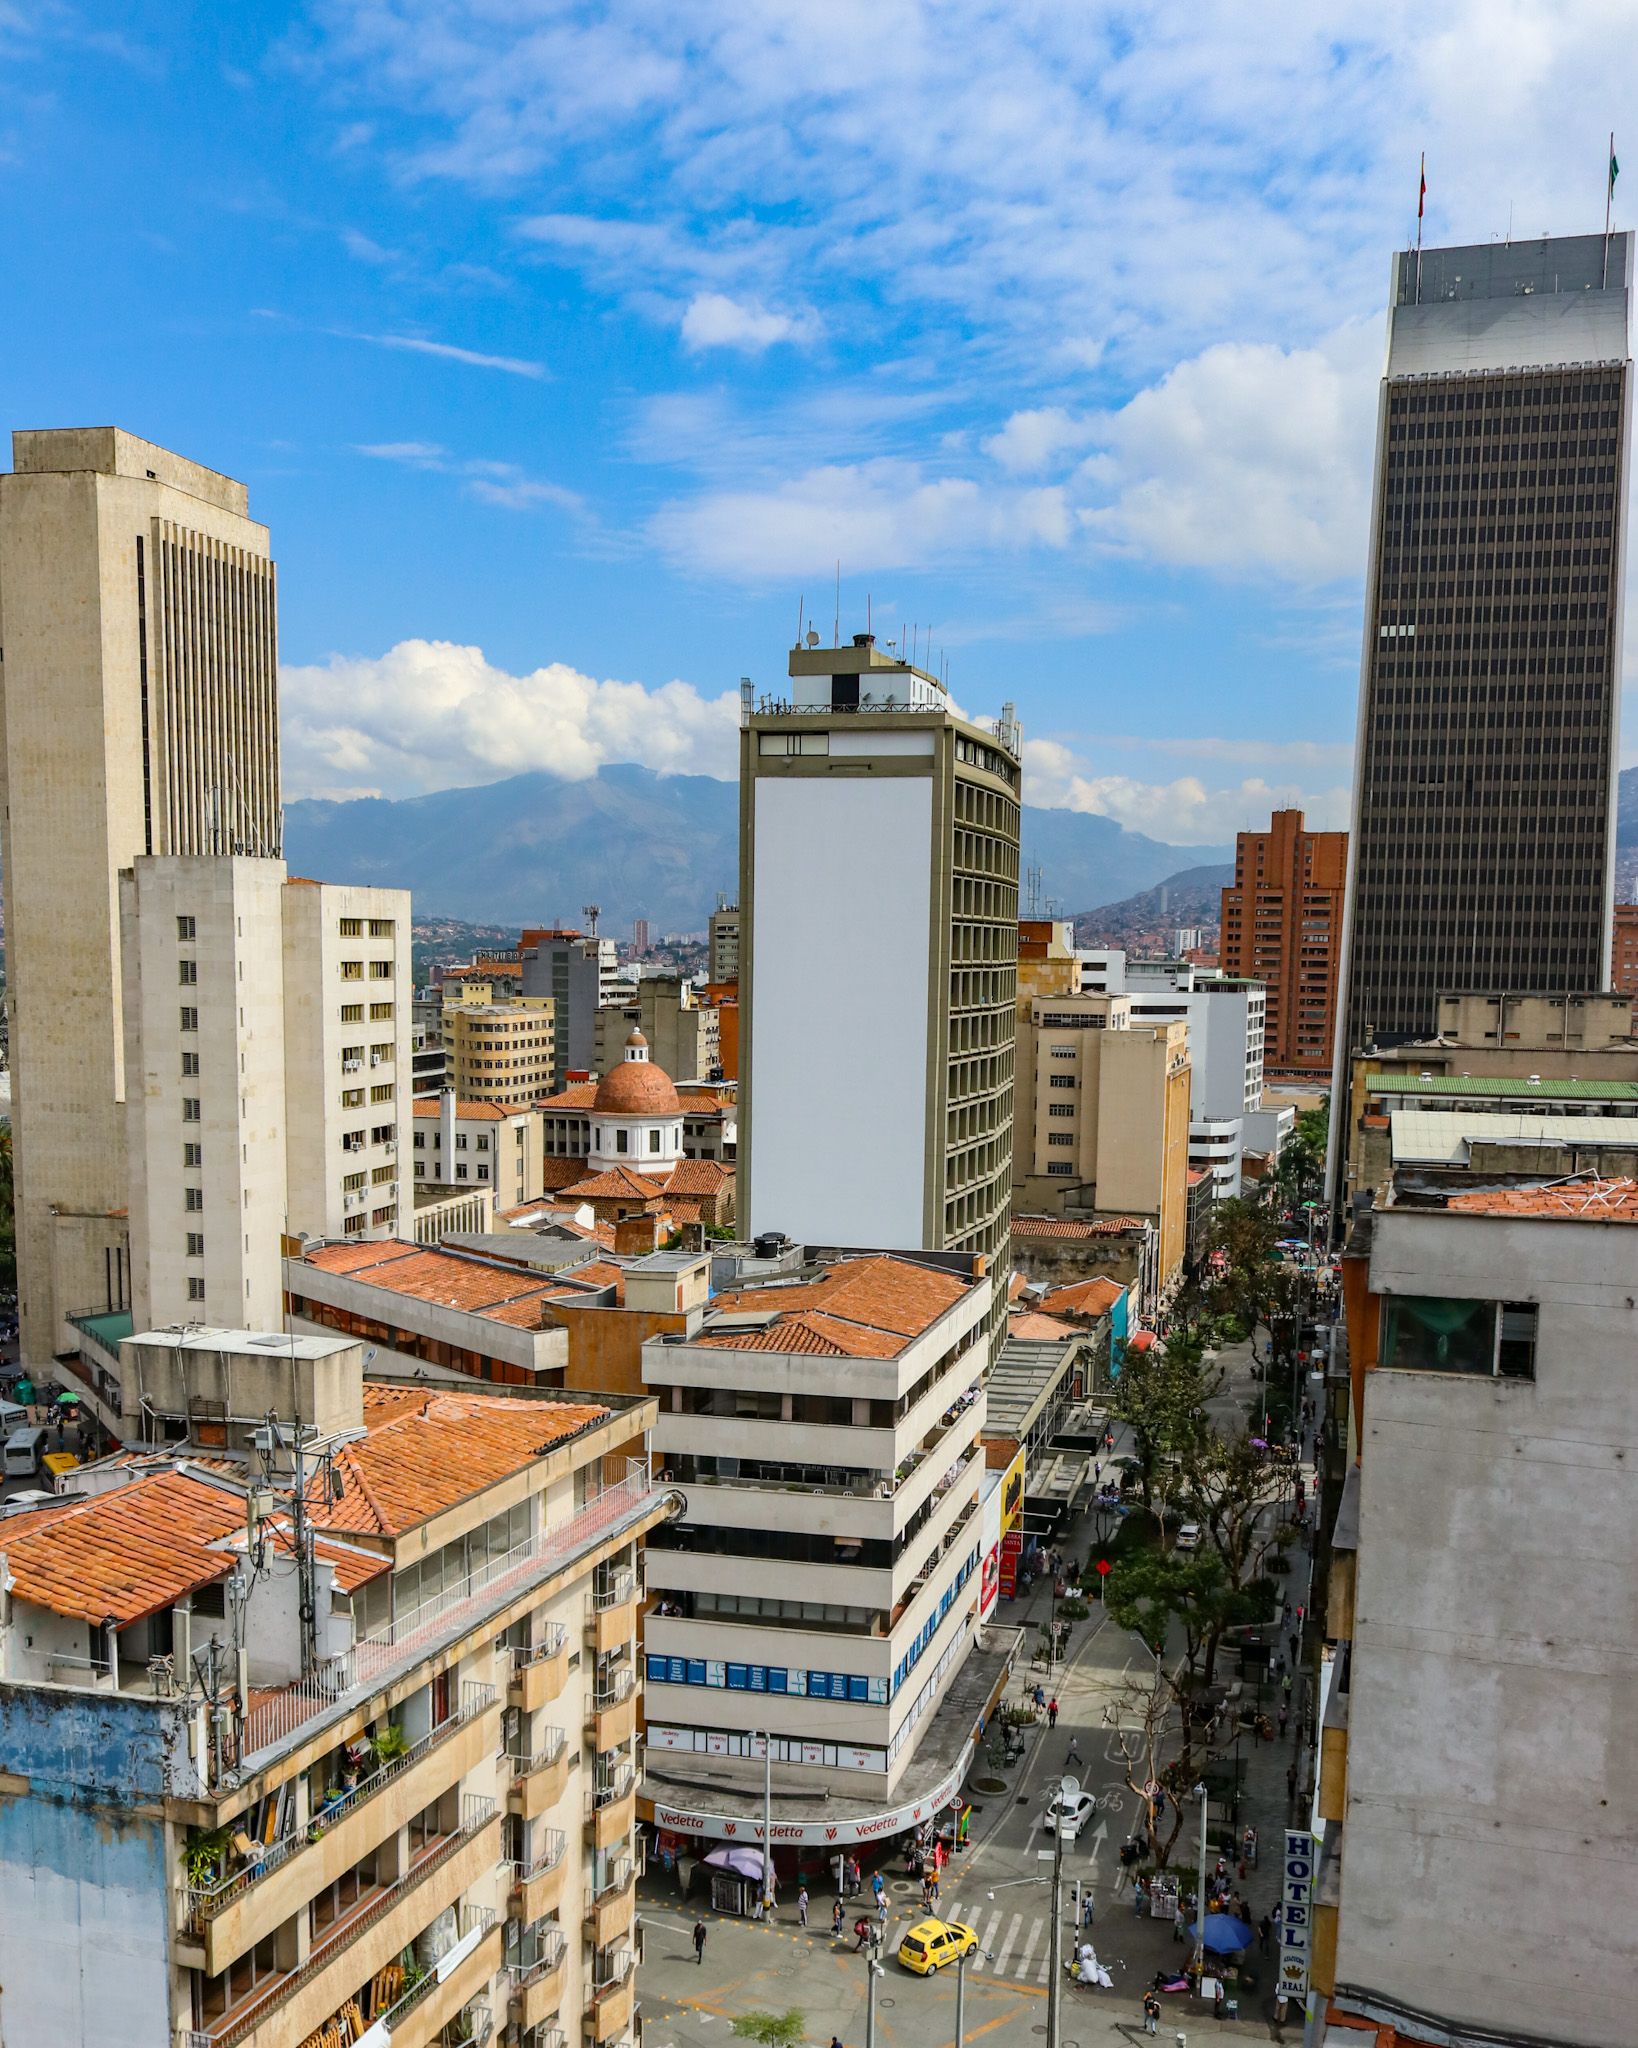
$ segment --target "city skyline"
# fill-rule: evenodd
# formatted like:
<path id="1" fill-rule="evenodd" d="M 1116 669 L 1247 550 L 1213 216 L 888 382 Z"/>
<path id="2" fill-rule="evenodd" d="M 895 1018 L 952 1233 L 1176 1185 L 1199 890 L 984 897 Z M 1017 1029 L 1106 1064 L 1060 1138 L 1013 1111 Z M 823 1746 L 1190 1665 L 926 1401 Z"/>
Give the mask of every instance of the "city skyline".
<path id="1" fill-rule="evenodd" d="M 1289 31 L 1254 59 L 1229 15 L 1176 42 L 1160 21 L 1013 24 L 998 46 L 983 20 L 792 16 L 736 34 L 708 10 L 688 36 L 634 4 L 539 31 L 458 7 L 441 25 L 441 71 L 425 67 L 418 11 L 247 9 L 208 47 L 154 9 L 101 37 L 69 15 L 5 34 L 15 88 L 0 106 L 22 321 L 9 425 L 108 417 L 246 480 L 282 542 L 288 793 L 409 792 L 544 766 L 574 776 L 621 758 L 733 776 L 732 696 L 741 668 L 775 676 L 801 599 L 841 619 L 948 651 L 955 700 L 980 712 L 1013 695 L 1029 726 L 1031 800 L 1097 810 L 1180 843 L 1222 843 L 1288 801 L 1322 828 L 1343 824 L 1383 255 L 1413 231 L 1417 157 L 1428 148 L 1430 240 L 1597 227 L 1609 111 L 1573 97 L 1596 75 L 1618 108 L 1634 61 L 1608 12 L 1554 27 L 1447 6 L 1408 29 L 1394 11 Z M 142 217 L 107 183 L 113 163 L 141 166 Z M 1167 732 L 1143 733 L 1134 693 L 1167 694 Z M 85 275 L 101 280 L 94 345 L 76 331 Z M 992 178 L 1012 226 L 1003 234 L 984 199 Z M 554 92 L 532 89 L 549 42 Z"/>

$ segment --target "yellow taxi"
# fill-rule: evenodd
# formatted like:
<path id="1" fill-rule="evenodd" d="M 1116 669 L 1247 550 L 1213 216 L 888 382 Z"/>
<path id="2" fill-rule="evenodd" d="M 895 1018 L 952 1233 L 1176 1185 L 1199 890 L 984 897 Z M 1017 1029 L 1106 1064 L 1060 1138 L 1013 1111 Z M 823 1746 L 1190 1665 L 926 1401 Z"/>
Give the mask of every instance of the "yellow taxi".
<path id="1" fill-rule="evenodd" d="M 930 1975 L 962 1956 L 971 1957 L 977 1950 L 978 1941 L 975 1929 L 965 1924 L 930 1918 L 913 1925 L 902 1939 L 897 1952 L 897 1960 L 905 1968 L 918 1975 Z"/>

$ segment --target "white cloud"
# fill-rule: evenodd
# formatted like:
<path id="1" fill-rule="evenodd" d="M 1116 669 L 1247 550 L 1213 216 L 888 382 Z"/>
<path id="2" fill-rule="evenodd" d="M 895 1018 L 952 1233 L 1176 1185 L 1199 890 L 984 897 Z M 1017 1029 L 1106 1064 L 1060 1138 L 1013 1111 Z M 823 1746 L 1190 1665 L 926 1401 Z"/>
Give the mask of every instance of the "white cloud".
<path id="1" fill-rule="evenodd" d="M 706 774 L 725 779 L 737 774 L 738 693 L 705 698 L 691 684 L 675 680 L 653 689 L 636 682 L 594 678 L 557 662 L 518 676 L 491 664 L 478 647 L 409 639 L 374 657 L 332 656 L 323 663 L 281 669 L 282 747 L 287 796 L 405 795 L 488 782 L 532 769 L 571 779 L 585 779 L 608 763 L 635 762 L 663 772 Z"/>
<path id="2" fill-rule="evenodd" d="M 1211 787 L 1201 776 L 1185 775 L 1166 782 L 1145 781 L 1129 775 L 1095 773 L 1084 759 L 1058 741 L 1025 739 L 1024 794 L 1026 803 L 1104 815 L 1126 828 L 1176 844 L 1225 844 L 1239 831 L 1263 825 L 1275 808 L 1296 807 L 1305 811 L 1309 825 L 1330 830 L 1348 825 L 1350 794 L 1346 786 L 1306 787 L 1253 775 L 1230 787 Z"/>
<path id="3" fill-rule="evenodd" d="M 548 503 L 581 517 L 588 513 L 583 499 L 575 491 L 546 479 L 532 478 L 516 464 L 500 461 L 456 457 L 440 444 L 414 441 L 357 445 L 357 452 L 370 458 L 449 475 L 460 480 L 465 494 L 482 502 L 512 510 L 526 510 Z"/>
<path id="4" fill-rule="evenodd" d="M 685 346 L 693 352 L 715 347 L 728 347 L 756 353 L 778 342 L 801 342 L 811 337 L 814 325 L 810 316 L 798 316 L 768 311 L 758 303 L 737 300 L 719 292 L 700 292 L 689 303 L 681 319 L 680 333 Z"/>
<path id="5" fill-rule="evenodd" d="M 884 459 L 861 464 L 823 466 L 765 488 L 714 490 L 663 506 L 651 522 L 650 534 L 662 551 L 685 568 L 752 582 L 826 568 L 837 560 L 882 569 L 909 567 L 975 551 L 1065 547 L 1073 525 L 1064 494 L 1058 488 L 996 489 L 969 477 L 932 477 L 917 464 Z"/>
<path id="6" fill-rule="evenodd" d="M 1000 431 L 983 442 L 984 451 L 1008 473 L 1036 473 L 1053 465 L 1063 452 L 1085 446 L 1097 430 L 1085 420 L 1076 419 L 1062 406 L 1019 410 L 1009 417 Z"/>
<path id="7" fill-rule="evenodd" d="M 458 346 L 418 337 L 387 334 L 356 333 L 341 336 L 391 350 L 418 353 L 475 367 L 495 370 L 533 380 L 543 379 L 546 375 L 545 365 L 537 361 L 479 352 Z"/>

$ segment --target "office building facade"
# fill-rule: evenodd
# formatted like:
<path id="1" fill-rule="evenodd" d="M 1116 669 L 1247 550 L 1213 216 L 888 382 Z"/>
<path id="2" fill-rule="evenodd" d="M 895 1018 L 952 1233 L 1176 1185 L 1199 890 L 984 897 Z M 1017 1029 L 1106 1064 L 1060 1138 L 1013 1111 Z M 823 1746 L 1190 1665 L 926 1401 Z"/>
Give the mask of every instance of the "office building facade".
<path id="1" fill-rule="evenodd" d="M 74 1344 L 70 1313 L 127 1299 L 125 1075 L 118 874 L 142 855 L 276 858 L 281 851 L 275 581 L 266 528 L 249 519 L 245 486 L 125 433 L 108 428 L 15 433 L 12 473 L 0 475 L 0 742 L 4 788 L 3 845 L 22 1353 L 35 1364 Z"/>
<path id="2" fill-rule="evenodd" d="M 1268 831 L 1237 834 L 1234 883 L 1222 891 L 1219 965 L 1224 975 L 1255 978 L 1265 985 L 1264 1062 L 1281 1071 L 1327 1073 L 1331 1071 L 1347 858 L 1347 833 L 1307 831 L 1301 810 L 1274 811 Z"/>
<path id="3" fill-rule="evenodd" d="M 1617 718 L 1631 387 L 1629 324 L 1632 236 L 1618 233 L 1401 253 L 1395 260 L 1386 365 L 1381 383 L 1336 1072 L 1340 1084 L 1351 1051 L 1427 1035 L 1437 995 L 1450 989 L 1558 991 L 1606 986 L 1611 921 Z"/>
<path id="4" fill-rule="evenodd" d="M 616 944 L 612 940 L 561 927 L 523 930 L 519 944 L 522 994 L 528 998 L 549 998 L 554 1002 L 553 1031 L 554 1075 L 559 1086 L 572 1076 L 594 1072 L 596 1053 L 596 1019 L 599 1008 L 619 1000 L 621 992 Z"/>
<path id="5" fill-rule="evenodd" d="M 743 1196 L 753 1231 L 779 1231 L 806 1243 L 900 1245 L 983 1252 L 1004 1264 L 1010 1203 L 1021 736 L 1008 708 L 993 734 L 954 715 L 940 682 L 857 635 L 851 647 L 792 649 L 788 697 L 745 701 L 741 735 L 740 1048 Z"/>

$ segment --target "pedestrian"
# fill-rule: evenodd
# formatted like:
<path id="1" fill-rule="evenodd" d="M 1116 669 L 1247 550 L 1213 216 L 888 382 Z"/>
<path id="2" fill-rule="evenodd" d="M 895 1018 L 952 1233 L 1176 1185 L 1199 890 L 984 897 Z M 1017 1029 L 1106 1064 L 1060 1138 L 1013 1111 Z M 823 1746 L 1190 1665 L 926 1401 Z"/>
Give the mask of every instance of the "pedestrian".
<path id="1" fill-rule="evenodd" d="M 941 1880 L 936 1870 L 930 1882 L 930 1895 L 932 1904 L 937 1904 L 939 1900 L 941 1891 Z"/>
<path id="2" fill-rule="evenodd" d="M 1134 1917 L 1141 1918 L 1147 1905 L 1147 1884 L 1140 1874 L 1134 1879 L 1133 1894 L 1133 1907 Z"/>
<path id="3" fill-rule="evenodd" d="M 930 1913 L 933 1903 L 932 1881 L 924 1878 L 921 1889 L 922 1905 L 924 1914 Z"/>
<path id="4" fill-rule="evenodd" d="M 1078 1737 L 1072 1734 L 1070 1738 L 1066 1754 L 1066 1766 L 1070 1761 L 1078 1762 L 1082 1761 L 1078 1745 Z"/>
<path id="5" fill-rule="evenodd" d="M 808 1926 L 809 1906 L 809 1895 L 805 1883 L 799 1890 L 797 1901 L 797 1909 L 799 1925 L 804 1928 Z"/>
<path id="6" fill-rule="evenodd" d="M 1298 1785 L 1298 1767 L 1294 1760 L 1288 1767 L 1287 1774 L 1288 1802 L 1294 1802 L 1296 1798 Z"/>
<path id="7" fill-rule="evenodd" d="M 708 1930 L 702 1920 L 696 1920 L 692 1934 L 697 1965 L 702 1965 Z"/>
<path id="8" fill-rule="evenodd" d="M 1059 1702 L 1055 1696 L 1048 1702 L 1047 1709 L 1049 1728 L 1055 1729 L 1059 1713 Z"/>
<path id="9" fill-rule="evenodd" d="M 1182 1901 L 1180 1897 L 1174 1908 L 1172 1935 L 1174 1943 L 1182 1944 L 1185 1939 L 1187 1920 Z"/>
<path id="10" fill-rule="evenodd" d="M 867 1946 L 871 1932 L 869 1920 L 861 1915 L 854 1924 L 854 1930 L 856 1938 L 855 1954 L 861 1951 Z"/>
<path id="11" fill-rule="evenodd" d="M 1294 1668 L 1299 1660 L 1300 1644 L 1300 1637 L 1297 1633 L 1293 1633 L 1290 1639 L 1290 1653 L 1291 1662 Z"/>
<path id="12" fill-rule="evenodd" d="M 877 1894 L 877 1906 L 879 1923 L 884 1929 L 889 1909 L 889 1902 L 884 1892 Z"/>
<path id="13" fill-rule="evenodd" d="M 1292 1692 L 1292 1675 L 1288 1672 L 1282 1677 L 1282 1691 L 1285 1698 L 1288 1702 Z"/>
<path id="14" fill-rule="evenodd" d="M 1158 2034 L 1158 2023 L 1162 2010 L 1158 1996 L 1152 1990 L 1145 1994 L 1142 2007 L 1143 2017 L 1143 2031 L 1152 2036 Z"/>
<path id="15" fill-rule="evenodd" d="M 833 1939 L 839 1940 L 842 1936 L 845 1920 L 845 1911 L 839 1895 L 833 1905 Z"/>
<path id="16" fill-rule="evenodd" d="M 1081 1921 L 1082 1927 L 1089 1930 L 1094 1926 L 1095 1918 L 1095 1900 L 1089 1886 L 1083 1899 Z"/>
<path id="17" fill-rule="evenodd" d="M 882 1902 L 885 1894 L 885 1885 L 881 1873 L 878 1871 L 873 1874 L 871 1881 L 873 1896 L 878 1905 Z"/>
<path id="18" fill-rule="evenodd" d="M 1278 1723 L 1279 1733 L 1282 1738 L 1286 1735 L 1289 1719 L 1289 1707 L 1283 1700 L 1278 1710 Z"/>
<path id="19" fill-rule="evenodd" d="M 1258 1939 L 1260 1951 L 1265 1955 L 1269 1953 L 1272 1931 L 1272 1923 L 1269 1914 L 1265 1912 L 1258 1924 Z"/>

